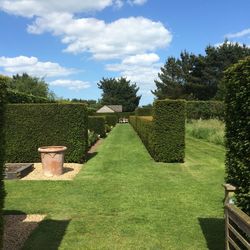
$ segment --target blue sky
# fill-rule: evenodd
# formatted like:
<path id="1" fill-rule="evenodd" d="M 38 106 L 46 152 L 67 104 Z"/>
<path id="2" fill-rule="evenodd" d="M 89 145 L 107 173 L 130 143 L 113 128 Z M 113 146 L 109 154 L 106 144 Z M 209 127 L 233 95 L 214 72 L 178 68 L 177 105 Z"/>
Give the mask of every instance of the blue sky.
<path id="1" fill-rule="evenodd" d="M 168 56 L 179 56 L 180 52 L 184 50 L 195 53 L 204 53 L 204 49 L 208 44 L 217 45 L 223 42 L 226 37 L 232 42 L 244 43 L 250 46 L 250 0 L 222 0 L 218 1 L 192 0 L 188 1 L 180 0 L 171 1 L 159 0 L 45 0 L 0 0 L 0 25 L 1 29 L 0 50 L 0 73 L 8 75 L 25 72 L 38 77 L 44 77 L 57 96 L 68 98 L 95 99 L 100 98 L 101 92 L 97 87 L 97 82 L 103 77 L 114 77 L 125 76 L 140 87 L 140 92 L 142 96 L 141 105 L 153 102 L 153 97 L 150 91 L 155 88 L 154 80 Z"/>

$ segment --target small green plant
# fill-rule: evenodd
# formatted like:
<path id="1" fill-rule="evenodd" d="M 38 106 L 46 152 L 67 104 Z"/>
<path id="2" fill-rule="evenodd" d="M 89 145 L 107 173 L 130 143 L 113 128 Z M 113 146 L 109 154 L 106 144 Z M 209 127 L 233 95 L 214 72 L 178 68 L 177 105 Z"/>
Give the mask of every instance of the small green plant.
<path id="1" fill-rule="evenodd" d="M 99 138 L 97 134 L 93 131 L 88 130 L 88 145 L 89 149 L 92 145 L 96 144 L 95 143 Z"/>

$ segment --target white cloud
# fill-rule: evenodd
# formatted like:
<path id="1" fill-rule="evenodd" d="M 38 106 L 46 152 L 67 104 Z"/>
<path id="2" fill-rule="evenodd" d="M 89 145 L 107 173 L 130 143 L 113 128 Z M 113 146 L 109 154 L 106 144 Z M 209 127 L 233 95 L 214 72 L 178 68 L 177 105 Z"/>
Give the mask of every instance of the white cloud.
<path id="1" fill-rule="evenodd" d="M 54 86 L 61 87 L 65 87 L 71 90 L 77 91 L 88 88 L 90 87 L 90 83 L 88 82 L 83 81 L 79 80 L 74 80 L 62 79 L 58 79 L 49 83 L 51 84 L 49 85 Z"/>
<path id="2" fill-rule="evenodd" d="M 113 4 L 113 0 L 59 0 L 61 1 L 55 0 L 0 0 L 0 9 L 8 13 L 9 13 L 26 17 L 41 16 L 45 16 L 48 14 L 56 12 L 57 13 L 77 13 L 93 11 L 99 11 Z"/>
<path id="3" fill-rule="evenodd" d="M 148 1 L 146 0 L 128 0 L 128 3 L 132 5 L 142 5 L 146 3 Z"/>
<path id="4" fill-rule="evenodd" d="M 107 7 L 112 6 L 120 8 L 124 5 L 124 3 L 128 2 L 132 5 L 143 5 L 148 0 L 87 0 L 29 0 L 0 0 L 0 9 L 8 13 L 12 14 L 31 18 L 35 16 L 45 16 L 52 13 L 79 13 L 97 11 L 101 11 Z"/>
<path id="5" fill-rule="evenodd" d="M 229 39 L 234 38 L 239 38 L 247 36 L 250 36 L 250 27 L 249 29 L 245 29 L 239 32 L 234 33 L 230 33 L 226 35 L 224 36 Z"/>
<path id="6" fill-rule="evenodd" d="M 2 56 L 1 58 L 0 56 L 0 68 L 1 66 L 3 68 L 3 72 L 7 74 L 12 74 L 23 73 L 25 72 L 33 76 L 42 77 L 47 77 L 66 76 L 75 73 L 75 69 L 69 69 L 61 66 L 57 63 L 49 62 L 51 61 L 44 62 L 40 62 L 36 57 L 32 57 L 20 56 L 11 58 Z"/>
<path id="7" fill-rule="evenodd" d="M 93 18 L 84 18 L 76 19 L 70 14 L 62 13 L 64 14 L 52 14 L 42 18 L 38 18 L 33 24 L 28 27 L 28 32 L 36 34 L 40 34 L 46 32 L 50 32 L 55 35 L 62 37 L 62 42 L 67 45 L 66 52 L 77 54 L 77 53 L 88 52 L 92 55 L 94 59 L 101 60 L 111 59 L 124 57 L 130 55 L 141 54 L 156 50 L 156 49 L 168 46 L 172 40 L 172 34 L 164 27 L 162 23 L 153 21 L 143 17 L 138 17 L 122 18 L 110 23 L 105 23 L 104 21 Z"/>
<path id="8" fill-rule="evenodd" d="M 137 55 L 130 57 L 125 58 L 121 63 L 115 64 L 110 64 L 106 65 L 106 70 L 120 73 L 120 76 L 126 77 L 133 82 L 136 82 L 137 84 L 140 88 L 140 93 L 150 93 L 150 90 L 154 88 L 155 82 L 154 84 L 154 80 L 158 78 L 158 71 L 159 73 L 161 65 L 163 64 L 159 62 L 159 56 L 155 54 L 151 53 L 152 54 L 143 54 Z"/>

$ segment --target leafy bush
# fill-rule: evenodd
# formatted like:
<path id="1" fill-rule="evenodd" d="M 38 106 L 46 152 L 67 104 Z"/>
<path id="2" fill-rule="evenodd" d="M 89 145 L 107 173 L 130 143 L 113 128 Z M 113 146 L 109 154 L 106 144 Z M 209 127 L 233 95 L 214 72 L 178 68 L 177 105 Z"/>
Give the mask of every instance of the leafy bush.
<path id="1" fill-rule="evenodd" d="M 226 98 L 225 96 L 226 110 L 225 120 L 226 126 L 226 170 L 227 174 L 226 181 L 236 186 L 237 187 L 236 196 L 237 205 L 250 215 L 250 156 L 250 135 L 249 131 L 250 123 L 250 57 L 247 58 L 232 66 L 226 71 L 224 81 L 226 88 Z"/>
<path id="2" fill-rule="evenodd" d="M 142 108 L 138 108 L 135 110 L 135 114 L 138 116 L 152 116 L 152 108 L 148 107 L 144 107 Z"/>
<path id="3" fill-rule="evenodd" d="M 40 97 L 29 94 L 19 92 L 11 90 L 8 90 L 7 93 L 7 102 L 10 103 L 49 103 L 56 102 L 43 97 Z"/>
<path id="4" fill-rule="evenodd" d="M 127 118 L 127 119 L 131 116 L 135 115 L 135 112 L 118 112 L 116 113 L 95 113 L 94 116 L 105 116 L 109 115 L 116 116 L 117 118 L 118 121 L 119 119 L 120 118 Z"/>
<path id="5" fill-rule="evenodd" d="M 89 149 L 92 145 L 94 145 L 97 140 L 98 140 L 98 136 L 95 132 L 88 130 L 88 145 Z"/>
<path id="6" fill-rule="evenodd" d="M 217 101 L 188 101 L 186 104 L 186 109 L 187 119 L 218 119 L 222 120 L 224 119 L 224 115 L 225 107 L 223 102 Z"/>
<path id="7" fill-rule="evenodd" d="M 105 119 L 108 126 L 109 125 L 111 127 L 115 127 L 118 121 L 118 120 L 117 116 L 113 115 L 105 115 Z"/>
<path id="8" fill-rule="evenodd" d="M 93 131 L 97 134 L 101 136 L 99 137 L 104 137 L 106 136 L 105 121 L 105 117 L 101 116 L 89 116 L 88 123 L 88 129 L 91 131 Z"/>
<path id="9" fill-rule="evenodd" d="M 9 162 L 35 162 L 40 161 L 40 156 L 37 151 L 38 147 L 43 146 L 58 145 L 67 146 L 68 150 L 66 151 L 65 160 L 67 162 L 82 162 L 88 147 L 87 122 L 88 122 L 86 105 L 82 104 L 7 104 L 6 121 L 6 160 Z"/>
<path id="10" fill-rule="evenodd" d="M 134 128 L 138 134 L 151 155 L 156 161 L 167 162 L 184 162 L 185 144 L 185 101 L 181 100 L 176 101 L 170 100 L 161 100 L 155 102 L 153 108 L 153 117 L 131 116 L 129 120 L 131 124 Z"/>
<path id="11" fill-rule="evenodd" d="M 215 144 L 224 146 L 224 134 L 225 126 L 223 122 L 219 120 L 212 119 L 208 120 L 203 120 L 199 119 L 201 120 L 192 120 L 186 123 L 186 133 L 190 136 L 200 139 L 202 139 Z"/>
<path id="12" fill-rule="evenodd" d="M 3 176 L 4 166 L 5 140 L 4 133 L 3 128 L 4 130 L 5 111 L 6 93 L 6 87 L 5 80 L 4 78 L 0 76 L 0 249 L 2 248 L 2 244 L 3 226 L 3 217 L 2 219 L 3 213 L 2 213 L 4 202 L 5 192 L 4 187 Z"/>

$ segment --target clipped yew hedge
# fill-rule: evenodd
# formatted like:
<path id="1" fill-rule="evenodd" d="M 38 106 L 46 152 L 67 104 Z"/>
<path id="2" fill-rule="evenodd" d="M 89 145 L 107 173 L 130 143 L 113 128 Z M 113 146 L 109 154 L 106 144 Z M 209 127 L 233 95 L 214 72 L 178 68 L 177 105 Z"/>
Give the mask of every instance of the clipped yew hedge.
<path id="1" fill-rule="evenodd" d="M 224 119 L 225 107 L 224 103 L 220 101 L 188 101 L 186 104 L 186 109 L 187 119 L 218 119 L 222 120 Z"/>
<path id="2" fill-rule="evenodd" d="M 106 136 L 105 122 L 106 124 L 105 117 L 103 116 L 89 116 L 88 121 L 88 128 L 89 130 L 94 132 L 102 137 L 102 138 Z"/>
<path id="3" fill-rule="evenodd" d="M 134 128 L 140 137 L 145 146 L 148 150 L 151 155 L 156 161 L 163 162 L 184 162 L 185 152 L 185 100 L 159 100 L 154 103 L 153 110 L 153 117 L 131 116 L 129 120 L 131 124 Z"/>
<path id="4" fill-rule="evenodd" d="M 5 194 L 4 184 L 3 180 L 4 162 L 5 141 L 4 132 L 5 109 L 6 93 L 6 87 L 4 79 L 0 75 L 0 249 L 2 249 L 2 245 L 3 227 L 3 210 Z"/>
<path id="5" fill-rule="evenodd" d="M 87 109 L 85 104 L 8 104 L 6 112 L 6 161 L 11 162 L 35 162 L 40 161 L 40 156 L 37 151 L 38 147 L 43 146 L 58 145 L 67 146 L 68 150 L 66 151 L 65 160 L 67 162 L 83 162 L 88 146 L 88 122 Z"/>
<path id="6" fill-rule="evenodd" d="M 226 139 L 226 173 L 227 171 L 226 181 L 236 186 L 237 187 L 236 196 L 237 205 L 243 209 L 250 216 L 250 57 L 247 58 L 232 66 L 226 71 L 224 80 L 226 88 L 226 95 L 225 99 L 226 109 L 225 121 L 226 125 L 226 129 L 225 133 Z"/>
<path id="7" fill-rule="evenodd" d="M 117 116 L 111 115 L 105 115 L 105 119 L 107 124 L 110 126 L 115 127 L 118 121 L 118 120 Z"/>

